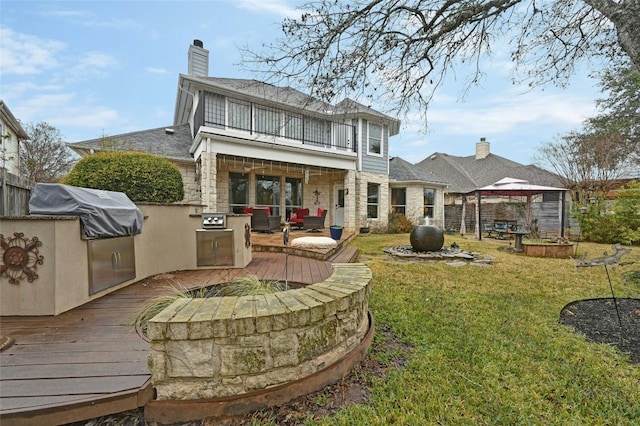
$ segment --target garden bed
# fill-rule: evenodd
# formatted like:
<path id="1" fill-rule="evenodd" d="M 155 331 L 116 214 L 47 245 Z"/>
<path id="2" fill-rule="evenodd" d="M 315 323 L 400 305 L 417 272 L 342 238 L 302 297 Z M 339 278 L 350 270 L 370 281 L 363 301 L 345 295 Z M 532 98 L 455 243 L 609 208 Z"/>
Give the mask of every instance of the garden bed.
<path id="1" fill-rule="evenodd" d="M 569 258 L 573 256 L 575 251 L 575 244 L 573 243 L 536 242 L 530 242 L 522 242 L 523 253 L 528 256 L 555 258 Z"/>

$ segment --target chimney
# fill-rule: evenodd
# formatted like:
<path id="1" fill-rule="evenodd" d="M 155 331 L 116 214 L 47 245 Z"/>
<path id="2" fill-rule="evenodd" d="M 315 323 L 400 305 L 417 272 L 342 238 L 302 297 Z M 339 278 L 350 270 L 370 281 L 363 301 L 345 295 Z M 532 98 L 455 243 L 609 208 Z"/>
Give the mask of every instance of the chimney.
<path id="1" fill-rule="evenodd" d="M 198 77 L 208 77 L 209 59 L 209 51 L 203 48 L 203 41 L 195 39 L 189 48 L 188 55 L 188 75 Z"/>
<path id="2" fill-rule="evenodd" d="M 490 153 L 490 144 L 486 139 L 485 137 L 481 137 L 480 142 L 476 143 L 476 150 L 475 159 L 477 160 L 486 158 Z"/>

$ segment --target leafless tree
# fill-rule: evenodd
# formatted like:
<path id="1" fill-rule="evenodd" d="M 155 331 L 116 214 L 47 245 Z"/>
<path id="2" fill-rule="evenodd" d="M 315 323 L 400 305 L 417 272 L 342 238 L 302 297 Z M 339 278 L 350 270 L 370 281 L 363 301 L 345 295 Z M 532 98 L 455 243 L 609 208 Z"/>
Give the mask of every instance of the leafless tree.
<path id="1" fill-rule="evenodd" d="M 67 147 L 62 140 L 60 132 L 57 128 L 45 122 L 29 123 L 23 126 L 26 132 L 29 136 L 28 140 L 21 141 L 20 148 L 20 156 L 21 168 L 25 172 L 28 179 L 34 182 L 55 182 L 70 170 L 75 161 L 73 154 Z"/>
<path id="2" fill-rule="evenodd" d="M 339 97 L 355 96 L 359 99 L 379 100 L 382 96 L 389 112 L 426 111 L 435 90 L 448 74 L 464 69 L 471 69 L 464 87 L 469 87 L 482 79 L 484 60 L 492 55 L 492 48 L 507 49 L 514 66 L 514 80 L 536 85 L 552 82 L 559 85 L 566 84 L 580 60 L 610 62 L 627 55 L 636 68 L 640 68 L 640 1 L 636 0 L 457 0 L 321 0 L 302 5 L 300 19 L 285 19 L 282 25 L 284 36 L 281 40 L 266 46 L 265 53 L 256 53 L 245 49 L 243 63 L 247 69 L 263 73 L 264 80 L 282 82 L 305 89 L 312 95 L 326 101 L 333 102 Z"/>
<path id="3" fill-rule="evenodd" d="M 596 134 L 573 132 L 545 144 L 540 147 L 534 159 L 536 163 L 555 172 L 561 180 L 564 187 L 578 193 L 580 197 L 586 197 L 586 194 L 593 193 L 605 194 L 614 187 L 617 180 L 628 175 L 630 168 L 627 150 L 622 142 L 622 135 L 618 132 L 613 130 L 607 134 L 601 133 Z"/>

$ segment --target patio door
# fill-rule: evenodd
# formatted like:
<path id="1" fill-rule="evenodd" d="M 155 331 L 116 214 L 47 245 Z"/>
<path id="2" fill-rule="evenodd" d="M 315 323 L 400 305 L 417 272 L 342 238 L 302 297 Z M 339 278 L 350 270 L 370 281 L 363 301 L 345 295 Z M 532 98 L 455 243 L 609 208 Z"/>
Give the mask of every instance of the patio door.
<path id="1" fill-rule="evenodd" d="M 332 224 L 338 225 L 340 226 L 344 226 L 344 218 L 345 196 L 345 189 L 340 187 L 335 188 L 335 192 L 334 219 Z"/>

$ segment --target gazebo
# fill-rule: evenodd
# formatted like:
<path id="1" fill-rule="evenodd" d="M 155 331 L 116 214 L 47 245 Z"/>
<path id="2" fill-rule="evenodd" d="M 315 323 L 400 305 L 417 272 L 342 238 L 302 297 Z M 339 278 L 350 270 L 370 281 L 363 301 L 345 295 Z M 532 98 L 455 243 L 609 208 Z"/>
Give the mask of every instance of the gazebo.
<path id="1" fill-rule="evenodd" d="M 476 236 L 480 241 L 482 238 L 482 232 L 480 227 L 481 219 L 481 202 L 482 196 L 527 196 L 526 220 L 529 225 L 531 222 L 531 204 L 532 196 L 547 192 L 558 192 L 561 196 L 561 217 L 560 221 L 561 227 L 561 236 L 565 237 L 566 193 L 567 189 L 563 188 L 551 187 L 531 184 L 525 180 L 506 177 L 490 185 L 471 191 L 468 195 L 475 194 L 477 198 L 476 219 L 475 232 Z M 462 220 L 464 224 L 464 214 Z"/>

